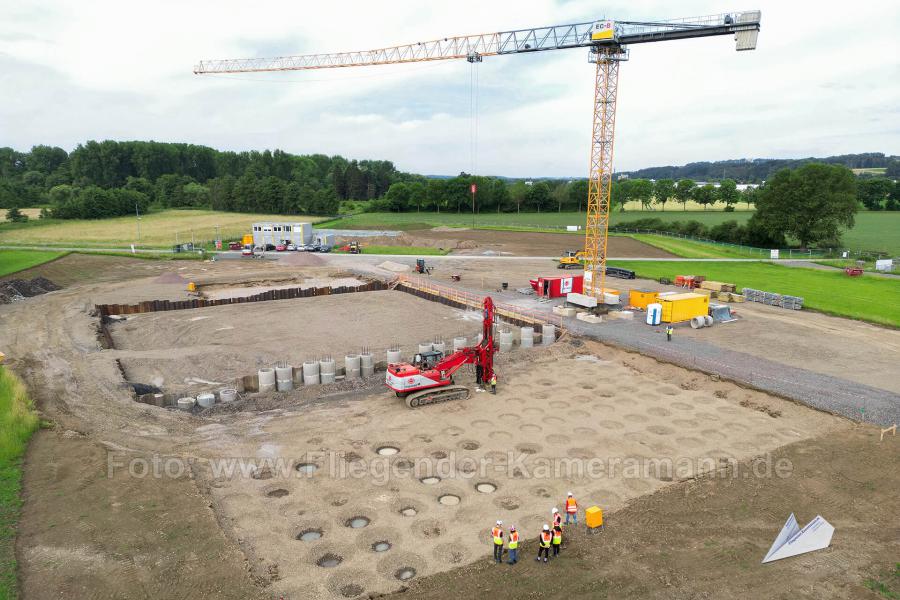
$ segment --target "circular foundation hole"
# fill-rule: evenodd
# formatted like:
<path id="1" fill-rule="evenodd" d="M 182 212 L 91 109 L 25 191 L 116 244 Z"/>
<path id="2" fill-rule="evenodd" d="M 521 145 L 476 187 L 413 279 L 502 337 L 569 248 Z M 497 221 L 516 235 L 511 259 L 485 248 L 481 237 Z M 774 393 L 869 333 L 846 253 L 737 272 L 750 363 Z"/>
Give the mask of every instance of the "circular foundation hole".
<path id="1" fill-rule="evenodd" d="M 401 508 L 399 512 L 402 516 L 411 517 L 416 516 L 418 512 L 415 507 L 405 507 Z"/>
<path id="2" fill-rule="evenodd" d="M 339 591 L 342 597 L 351 598 L 356 597 L 360 595 L 364 592 L 364 588 L 357 584 L 347 584 L 340 587 Z"/>
<path id="3" fill-rule="evenodd" d="M 460 444 L 460 447 L 465 450 L 477 450 L 480 446 L 479 442 L 471 441 L 465 441 Z"/>
<path id="4" fill-rule="evenodd" d="M 326 568 L 330 568 L 337 567 L 343 560 L 342 556 L 331 553 L 327 553 L 319 558 L 316 562 L 318 566 Z"/>
<path id="5" fill-rule="evenodd" d="M 442 451 L 435 451 L 431 453 L 431 457 L 437 460 L 439 460 L 446 459 L 448 455 L 446 452 Z"/>
<path id="6" fill-rule="evenodd" d="M 381 446 L 376 449 L 376 454 L 383 456 L 391 456 L 395 455 L 399 453 L 399 448 L 392 446 Z"/>
<path id="7" fill-rule="evenodd" d="M 363 516 L 354 516 L 349 519 L 345 522 L 345 526 L 352 528 L 364 528 L 370 524 L 370 518 Z"/>
<path id="8" fill-rule="evenodd" d="M 487 482 L 476 483 L 475 489 L 480 493 L 489 494 L 495 492 L 497 488 L 494 484 Z"/>
<path id="9" fill-rule="evenodd" d="M 272 472 L 269 468 L 265 468 L 259 469 L 255 469 L 251 474 L 251 478 L 259 480 L 266 480 L 270 479 L 274 476 Z"/>
<path id="10" fill-rule="evenodd" d="M 323 534 L 322 530 L 318 529 L 307 529 L 297 534 L 296 539 L 301 541 L 308 542 L 314 541 L 318 540 L 322 538 Z"/>
<path id="11" fill-rule="evenodd" d="M 311 463 L 300 463 L 296 465 L 295 470 L 300 473 L 310 475 L 318 469 L 318 465 Z"/>
<path id="12" fill-rule="evenodd" d="M 458 505 L 460 502 L 460 497 L 456 495 L 452 494 L 446 494 L 439 496 L 438 500 L 440 504 L 451 506 Z"/>
<path id="13" fill-rule="evenodd" d="M 416 575 L 416 570 L 411 567 L 402 567 L 394 573 L 394 577 L 399 580 L 403 581 L 408 580 L 412 578 Z"/>
<path id="14" fill-rule="evenodd" d="M 289 491 L 282 488 L 271 490 L 266 493 L 266 496 L 270 498 L 280 498 L 289 495 Z"/>
<path id="15" fill-rule="evenodd" d="M 420 479 L 420 482 L 426 485 L 434 485 L 440 482 L 442 478 L 435 476 L 428 476 Z"/>
<path id="16" fill-rule="evenodd" d="M 378 553 L 382 552 L 386 552 L 388 550 L 392 547 L 391 543 L 387 541 L 378 541 L 373 543 L 371 547 L 373 551 Z"/>

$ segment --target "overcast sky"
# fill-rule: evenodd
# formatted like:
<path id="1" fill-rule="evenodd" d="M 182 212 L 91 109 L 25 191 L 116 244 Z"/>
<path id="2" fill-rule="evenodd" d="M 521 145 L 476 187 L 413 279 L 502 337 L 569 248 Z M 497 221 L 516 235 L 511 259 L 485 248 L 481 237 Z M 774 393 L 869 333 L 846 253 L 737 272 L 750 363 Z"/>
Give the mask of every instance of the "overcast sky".
<path id="1" fill-rule="evenodd" d="M 762 9 L 762 26 L 757 51 L 736 53 L 730 37 L 635 45 L 620 71 L 615 160 L 616 170 L 732 158 L 820 156 L 875 151 L 900 155 L 900 2 L 889 0 L 863 2 L 748 0 L 746 5 L 724 6 L 717 2 L 538 0 L 503 1 L 281 2 L 267 0 L 130 2 L 124 1 L 4 0 L 0 25 L 0 145 L 25 150 L 38 143 L 71 148 L 87 139 L 147 139 L 198 143 L 231 150 L 278 148 L 295 153 L 320 153 L 393 160 L 400 169 L 427 174 L 452 174 L 471 169 L 470 65 L 464 60 L 335 70 L 195 77 L 191 68 L 200 59 L 248 57 L 366 49 L 449 36 L 613 18 L 645 20 L 712 14 L 728 10 Z M 594 73 L 583 48 L 534 54 L 486 58 L 479 67 L 477 173 L 516 176 L 587 176 Z"/>

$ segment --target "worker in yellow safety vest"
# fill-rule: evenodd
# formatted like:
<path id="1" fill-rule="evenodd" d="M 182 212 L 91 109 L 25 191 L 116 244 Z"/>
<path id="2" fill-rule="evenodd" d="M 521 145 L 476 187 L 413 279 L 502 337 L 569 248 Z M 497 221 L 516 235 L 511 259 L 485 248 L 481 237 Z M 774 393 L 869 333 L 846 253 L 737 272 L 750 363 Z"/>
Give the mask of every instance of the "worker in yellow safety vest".
<path id="1" fill-rule="evenodd" d="M 543 553 L 543 559 L 545 563 L 548 562 L 549 556 L 549 551 L 552 540 L 552 534 L 549 525 L 544 524 L 543 529 L 540 534 L 539 539 L 539 548 L 536 560 L 540 562 Z"/>
<path id="2" fill-rule="evenodd" d="M 490 379 L 489 383 L 491 387 L 491 392 L 492 394 L 496 394 L 496 390 L 497 380 L 496 373 L 493 373 Z"/>
<path id="3" fill-rule="evenodd" d="M 514 525 L 511 525 L 508 537 L 508 545 L 509 557 L 508 564 L 512 565 L 517 563 L 517 557 L 519 538 L 519 534 Z"/>
<path id="4" fill-rule="evenodd" d="M 671 324 L 666 327 L 665 333 L 666 332 L 667 341 L 671 341 L 672 340 L 672 336 L 674 332 L 674 329 Z"/>
<path id="5" fill-rule="evenodd" d="M 565 524 L 569 525 L 570 517 L 577 526 L 577 502 L 573 496 L 572 492 L 568 492 L 565 506 L 566 514 L 565 520 Z"/>
<path id="6" fill-rule="evenodd" d="M 559 508 L 552 508 L 552 527 L 556 527 L 561 525 L 562 517 L 558 509 Z"/>
<path id="7" fill-rule="evenodd" d="M 559 555 L 561 546 L 562 536 L 562 530 L 561 526 L 555 526 L 552 532 L 552 538 L 553 556 L 556 557 Z"/>
<path id="8" fill-rule="evenodd" d="M 493 554 L 495 562 L 500 563 L 502 559 L 503 547 L 504 543 L 503 539 L 502 520 L 497 520 L 495 527 L 492 528 L 491 532 L 494 550 Z"/>

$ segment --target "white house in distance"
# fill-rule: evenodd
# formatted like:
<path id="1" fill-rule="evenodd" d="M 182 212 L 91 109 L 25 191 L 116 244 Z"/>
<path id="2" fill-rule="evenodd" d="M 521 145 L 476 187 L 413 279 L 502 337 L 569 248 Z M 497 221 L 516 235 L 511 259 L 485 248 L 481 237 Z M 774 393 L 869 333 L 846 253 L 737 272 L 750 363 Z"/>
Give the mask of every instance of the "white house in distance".
<path id="1" fill-rule="evenodd" d="M 268 244 L 277 244 L 283 241 L 296 244 L 309 244 L 313 242 L 313 232 L 311 223 L 305 222 L 286 223 L 282 222 L 260 222 L 253 224 L 253 240 L 255 246 L 264 246 Z"/>

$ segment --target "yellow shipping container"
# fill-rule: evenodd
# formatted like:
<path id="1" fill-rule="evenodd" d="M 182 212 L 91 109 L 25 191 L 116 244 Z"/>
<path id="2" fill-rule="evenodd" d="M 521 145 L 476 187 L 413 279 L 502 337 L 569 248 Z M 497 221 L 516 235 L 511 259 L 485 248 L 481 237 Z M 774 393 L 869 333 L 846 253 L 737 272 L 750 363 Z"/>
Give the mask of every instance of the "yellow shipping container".
<path id="1" fill-rule="evenodd" d="M 655 303 L 658 301 L 659 293 L 657 292 L 646 290 L 630 290 L 629 305 L 646 310 L 648 304 Z"/>
<path id="2" fill-rule="evenodd" d="M 691 293 L 682 293 L 663 296 L 659 299 L 662 306 L 662 311 L 661 320 L 664 322 L 675 323 L 689 320 L 697 316 L 704 316 L 708 314 L 709 308 L 709 297 L 703 294 Z"/>

